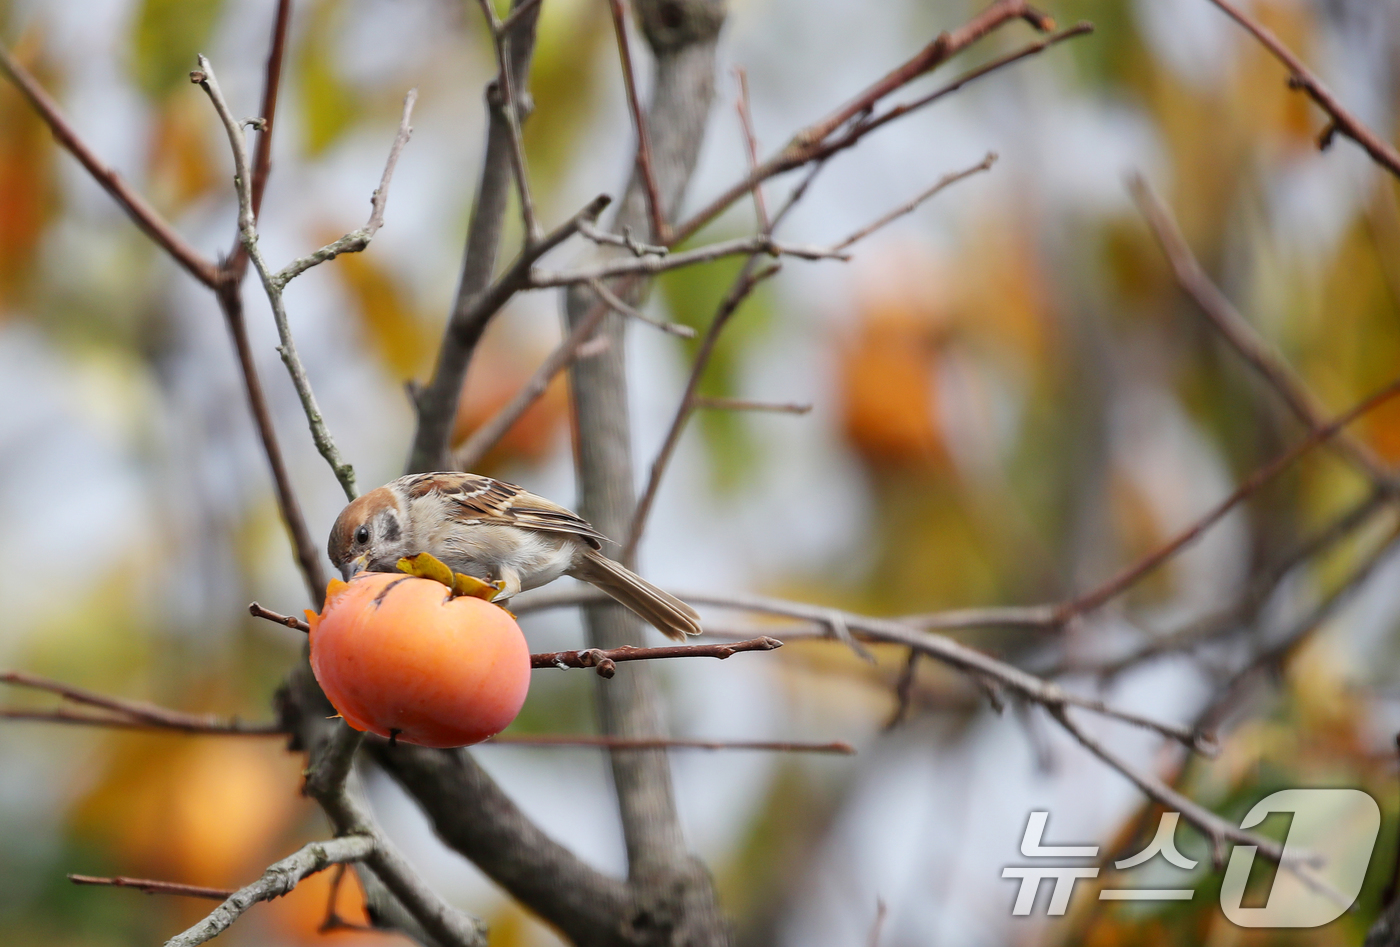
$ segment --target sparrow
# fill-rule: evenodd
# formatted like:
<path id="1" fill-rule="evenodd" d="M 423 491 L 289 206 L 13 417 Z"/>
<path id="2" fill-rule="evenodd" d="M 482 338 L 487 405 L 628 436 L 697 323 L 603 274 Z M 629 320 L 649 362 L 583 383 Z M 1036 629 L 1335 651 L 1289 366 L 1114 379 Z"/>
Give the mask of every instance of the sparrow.
<path id="1" fill-rule="evenodd" d="M 692 608 L 600 552 L 605 536 L 576 514 L 517 485 L 470 473 L 442 471 L 404 476 L 354 499 L 338 516 L 329 536 L 328 555 L 347 581 L 359 571 L 394 572 L 399 559 L 427 552 L 458 572 L 502 586 L 495 600 L 504 603 L 521 591 L 536 588 L 566 574 L 597 587 L 669 637 L 677 640 L 700 633 L 699 616 Z"/>

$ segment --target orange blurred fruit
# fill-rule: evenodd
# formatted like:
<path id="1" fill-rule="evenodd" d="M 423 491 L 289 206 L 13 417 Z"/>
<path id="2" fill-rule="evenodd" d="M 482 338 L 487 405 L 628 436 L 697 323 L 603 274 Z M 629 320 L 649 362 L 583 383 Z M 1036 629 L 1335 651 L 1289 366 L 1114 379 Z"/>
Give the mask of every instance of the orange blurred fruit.
<path id="1" fill-rule="evenodd" d="M 437 581 L 392 573 L 360 573 L 349 583 L 331 581 L 325 607 L 319 616 L 309 612 L 311 667 L 328 698 L 352 728 L 428 747 L 453 747 L 477 743 L 503 730 L 518 714 L 528 691 L 531 664 L 529 651 L 519 626 L 506 610 L 477 597 L 453 596 L 450 590 Z"/>

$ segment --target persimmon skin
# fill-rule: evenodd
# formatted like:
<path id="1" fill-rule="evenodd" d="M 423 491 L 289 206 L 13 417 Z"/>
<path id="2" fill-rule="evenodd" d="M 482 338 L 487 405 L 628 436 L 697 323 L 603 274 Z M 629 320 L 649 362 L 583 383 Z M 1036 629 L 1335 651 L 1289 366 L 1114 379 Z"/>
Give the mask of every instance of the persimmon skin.
<path id="1" fill-rule="evenodd" d="M 444 748 L 475 744 L 503 730 L 518 714 L 529 688 L 531 657 L 520 627 L 504 609 L 476 597 L 452 597 L 449 589 L 432 580 L 391 573 L 359 573 L 348 584 L 332 580 L 322 614 L 309 613 L 311 665 L 316 678 L 334 707 L 352 728 L 427 747 Z"/>

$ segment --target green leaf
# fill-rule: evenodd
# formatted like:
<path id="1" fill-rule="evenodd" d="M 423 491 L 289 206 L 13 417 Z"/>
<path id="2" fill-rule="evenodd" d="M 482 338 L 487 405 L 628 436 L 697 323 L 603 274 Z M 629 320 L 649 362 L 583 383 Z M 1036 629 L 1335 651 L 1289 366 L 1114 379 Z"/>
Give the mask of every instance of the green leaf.
<path id="1" fill-rule="evenodd" d="M 208 44 L 215 23 L 223 7 L 223 0 L 143 0 L 134 21 L 129 69 L 137 84 L 146 95 L 154 99 L 162 98 L 187 81 L 189 71 L 194 68 L 196 55 Z"/>

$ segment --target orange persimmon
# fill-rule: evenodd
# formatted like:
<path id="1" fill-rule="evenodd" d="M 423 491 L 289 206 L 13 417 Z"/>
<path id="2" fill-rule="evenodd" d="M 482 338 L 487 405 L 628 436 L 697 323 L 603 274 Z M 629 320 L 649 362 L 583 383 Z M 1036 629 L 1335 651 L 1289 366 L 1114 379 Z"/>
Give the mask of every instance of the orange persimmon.
<path id="1" fill-rule="evenodd" d="M 393 573 L 360 573 L 348 583 L 332 580 L 322 614 L 309 613 L 311 668 L 330 701 L 352 728 L 428 747 L 456 747 L 480 742 L 505 728 L 519 712 L 528 689 L 532 661 L 521 629 L 506 610 L 480 598 L 458 595 L 434 580 Z"/>

